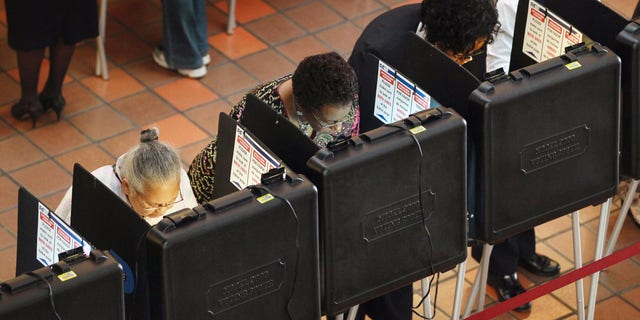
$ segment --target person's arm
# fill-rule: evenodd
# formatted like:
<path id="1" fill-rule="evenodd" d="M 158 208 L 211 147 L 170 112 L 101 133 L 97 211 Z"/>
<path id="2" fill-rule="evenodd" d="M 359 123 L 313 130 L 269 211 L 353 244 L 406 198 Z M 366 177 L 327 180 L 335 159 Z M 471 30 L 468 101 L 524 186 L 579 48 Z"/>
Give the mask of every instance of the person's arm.
<path id="1" fill-rule="evenodd" d="M 181 173 L 180 190 L 182 194 L 185 208 L 195 208 L 198 204 L 192 189 L 191 184 L 189 177 L 187 173 L 184 169 L 181 169 Z"/>
<path id="2" fill-rule="evenodd" d="M 71 215 L 72 193 L 72 188 L 70 187 L 65 194 L 62 199 L 58 206 L 54 211 L 54 213 L 69 225 L 70 225 L 71 221 Z"/>
<path id="3" fill-rule="evenodd" d="M 487 46 L 486 71 L 489 72 L 502 68 L 507 74 L 509 71 L 513 38 L 518 0 L 498 0 L 496 6 L 498 13 L 498 20 L 501 25 L 500 29 L 495 37 L 494 42 L 488 45 Z"/>

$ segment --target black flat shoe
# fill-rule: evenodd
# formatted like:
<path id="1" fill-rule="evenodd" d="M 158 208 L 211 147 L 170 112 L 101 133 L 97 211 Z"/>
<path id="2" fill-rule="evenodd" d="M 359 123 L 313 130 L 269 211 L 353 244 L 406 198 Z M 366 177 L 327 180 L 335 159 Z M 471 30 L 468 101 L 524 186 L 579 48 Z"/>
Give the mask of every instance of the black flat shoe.
<path id="1" fill-rule="evenodd" d="M 504 301 L 514 297 L 519 294 L 524 293 L 526 290 L 522 286 L 519 281 L 516 273 L 502 276 L 491 274 L 488 275 L 488 284 L 495 289 L 496 293 L 500 302 Z M 515 308 L 512 310 L 519 312 L 527 312 L 531 310 L 531 302 L 526 302 L 526 303 Z"/>
<path id="2" fill-rule="evenodd" d="M 535 254 L 529 257 L 520 258 L 519 265 L 525 268 L 525 269 L 533 274 L 543 276 L 549 277 L 557 275 L 560 271 L 559 263 L 543 255 Z"/>
<path id="3" fill-rule="evenodd" d="M 15 104 L 11 108 L 11 115 L 15 118 L 19 120 L 25 120 L 31 118 L 33 123 L 31 127 L 35 128 L 37 118 L 41 116 L 44 112 L 44 108 L 40 102 L 40 101 L 36 100 L 36 101 L 29 103 L 19 102 Z"/>
<path id="4" fill-rule="evenodd" d="M 51 109 L 56 113 L 57 119 L 59 121 L 61 117 L 61 113 L 66 105 L 66 101 L 61 93 L 50 96 L 41 93 L 38 98 L 42 105 L 45 111 Z"/>

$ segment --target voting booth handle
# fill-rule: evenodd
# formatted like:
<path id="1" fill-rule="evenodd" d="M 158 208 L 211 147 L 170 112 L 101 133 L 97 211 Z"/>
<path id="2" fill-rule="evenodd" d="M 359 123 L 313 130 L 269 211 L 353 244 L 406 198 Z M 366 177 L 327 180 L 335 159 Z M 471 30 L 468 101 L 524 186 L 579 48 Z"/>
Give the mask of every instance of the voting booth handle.
<path id="1" fill-rule="evenodd" d="M 444 111 L 438 107 L 439 108 L 433 108 L 422 111 L 411 115 L 407 118 L 403 120 L 405 125 L 410 126 L 411 128 L 426 124 L 432 121 L 446 119 L 452 116 L 452 113 L 449 111 Z"/>
<path id="2" fill-rule="evenodd" d="M 32 271 L 32 273 L 38 276 L 34 277 L 26 273 L 12 279 L 6 281 L 0 284 L 0 288 L 2 288 L 2 291 L 6 292 L 10 294 L 14 294 L 35 285 L 43 279 L 53 278 L 54 274 L 52 270 L 46 267 L 45 267 Z"/>

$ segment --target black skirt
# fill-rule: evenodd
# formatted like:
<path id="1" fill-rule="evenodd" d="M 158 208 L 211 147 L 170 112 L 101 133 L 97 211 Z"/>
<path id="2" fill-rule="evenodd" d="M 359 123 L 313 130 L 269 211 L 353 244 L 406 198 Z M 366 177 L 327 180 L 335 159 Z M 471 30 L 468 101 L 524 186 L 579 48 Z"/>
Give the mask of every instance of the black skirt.
<path id="1" fill-rule="evenodd" d="M 13 50 L 26 51 L 44 48 L 55 43 L 60 39 L 66 44 L 74 44 L 82 40 L 98 36 L 98 12 L 96 0 L 5 0 L 5 5 L 8 28 L 8 37 L 9 45 Z"/>

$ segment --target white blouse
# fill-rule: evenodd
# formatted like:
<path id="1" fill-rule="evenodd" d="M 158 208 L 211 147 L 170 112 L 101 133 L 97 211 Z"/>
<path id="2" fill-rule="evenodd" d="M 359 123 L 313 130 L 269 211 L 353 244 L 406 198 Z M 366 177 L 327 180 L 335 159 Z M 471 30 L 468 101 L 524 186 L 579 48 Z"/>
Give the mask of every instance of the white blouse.
<path id="1" fill-rule="evenodd" d="M 112 164 L 98 168 L 91 173 L 115 193 L 124 201 L 129 204 L 128 200 L 123 191 L 120 180 L 114 172 Z M 166 211 L 165 215 L 187 208 L 195 208 L 198 204 L 192 190 L 188 176 L 185 170 L 181 168 L 180 189 L 183 197 L 183 201 L 178 202 Z M 71 186 L 65 194 L 59 205 L 54 212 L 67 223 L 71 225 L 71 214 L 72 192 Z M 150 225 L 154 225 L 162 220 L 162 216 L 153 218 L 149 217 L 144 218 Z M 116 171 L 119 173 L 120 164 L 122 156 L 116 162 Z M 179 194 L 176 199 L 178 201 Z"/>

